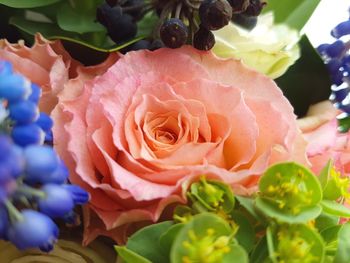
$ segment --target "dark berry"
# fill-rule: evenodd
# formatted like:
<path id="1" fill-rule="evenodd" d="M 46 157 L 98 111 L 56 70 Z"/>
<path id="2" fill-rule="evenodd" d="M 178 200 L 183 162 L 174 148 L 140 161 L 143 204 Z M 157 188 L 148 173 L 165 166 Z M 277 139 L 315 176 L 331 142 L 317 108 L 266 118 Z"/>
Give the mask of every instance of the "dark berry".
<path id="1" fill-rule="evenodd" d="M 228 0 L 228 1 L 230 4 L 234 13 L 239 13 L 244 12 L 247 8 L 249 6 L 250 2 L 249 0 Z"/>
<path id="2" fill-rule="evenodd" d="M 107 4 L 112 7 L 116 5 L 119 1 L 117 0 L 106 0 Z"/>
<path id="3" fill-rule="evenodd" d="M 251 16 L 247 16 L 243 14 L 234 14 L 232 17 L 232 21 L 236 24 L 244 28 L 249 30 L 253 29 L 256 25 L 258 20 L 257 17 Z"/>
<path id="4" fill-rule="evenodd" d="M 205 28 L 201 27 L 200 27 L 198 31 L 194 34 L 193 45 L 196 48 L 200 50 L 204 50 L 207 51 L 211 49 L 214 46 L 215 42 L 215 38 L 213 33 L 209 30 Z"/>
<path id="5" fill-rule="evenodd" d="M 164 43 L 159 39 L 155 39 L 157 40 L 153 40 L 150 47 L 150 50 L 154 50 L 164 47 Z"/>
<path id="6" fill-rule="evenodd" d="M 266 2 L 261 0 L 250 0 L 250 3 L 247 8 L 244 14 L 248 16 L 257 16 L 259 15 L 266 4 Z"/>
<path id="7" fill-rule="evenodd" d="M 127 0 L 123 6 L 124 10 L 126 10 L 125 12 L 134 17 L 139 17 L 141 14 L 143 10 L 144 4 L 144 0 Z"/>
<path id="8" fill-rule="evenodd" d="M 108 4 L 106 3 L 104 3 L 98 7 L 96 11 L 96 17 L 97 21 L 106 27 L 111 27 L 113 23 L 113 20 L 122 16 L 122 8 L 118 6 L 112 7 Z"/>
<path id="9" fill-rule="evenodd" d="M 130 46 L 130 51 L 133 51 L 145 49 L 150 49 L 151 45 L 150 41 L 146 40 L 140 40 L 135 43 L 131 45 Z"/>
<path id="10" fill-rule="evenodd" d="M 199 10 L 199 14 L 202 26 L 209 30 L 217 30 L 223 27 L 228 24 L 232 16 L 232 8 L 230 4 L 225 0 L 204 0 L 200 6 Z"/>
<path id="11" fill-rule="evenodd" d="M 126 14 L 124 14 L 120 17 L 115 17 L 112 21 L 112 25 L 108 27 L 107 28 L 108 35 L 110 36 L 113 41 L 117 43 L 118 42 L 125 41 L 132 38 L 136 35 L 137 31 L 137 26 L 133 19 L 130 15 Z"/>
<path id="12" fill-rule="evenodd" d="M 180 47 L 186 43 L 188 36 L 188 30 L 184 23 L 179 19 L 175 18 L 170 18 L 163 23 L 160 29 L 160 37 L 164 44 L 168 47 L 172 48 L 176 48 Z"/>

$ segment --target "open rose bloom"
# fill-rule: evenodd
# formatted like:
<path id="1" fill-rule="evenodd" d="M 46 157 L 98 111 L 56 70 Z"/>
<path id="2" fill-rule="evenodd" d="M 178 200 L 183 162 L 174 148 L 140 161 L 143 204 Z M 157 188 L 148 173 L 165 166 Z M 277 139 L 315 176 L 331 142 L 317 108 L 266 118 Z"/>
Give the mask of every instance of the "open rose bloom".
<path id="1" fill-rule="evenodd" d="M 185 192 L 190 183 L 202 176 L 218 179 L 230 184 L 236 193 L 249 194 L 256 189 L 259 177 L 269 164 L 294 158 L 302 145 L 292 107 L 272 80 L 261 74 L 248 69 L 237 60 L 222 60 L 207 52 L 201 52 L 189 47 L 174 50 L 162 49 L 152 52 L 146 51 L 130 52 L 121 58 L 102 75 L 86 82 L 70 81 L 59 95 L 59 103 L 53 112 L 55 147 L 70 169 L 72 182 L 80 185 L 90 192 L 92 198 L 86 216 L 85 243 L 89 242 L 99 235 L 107 235 L 121 242 L 127 232 L 140 222 L 156 222 L 169 204 L 185 201 Z M 304 154 L 297 155 L 302 159 Z"/>

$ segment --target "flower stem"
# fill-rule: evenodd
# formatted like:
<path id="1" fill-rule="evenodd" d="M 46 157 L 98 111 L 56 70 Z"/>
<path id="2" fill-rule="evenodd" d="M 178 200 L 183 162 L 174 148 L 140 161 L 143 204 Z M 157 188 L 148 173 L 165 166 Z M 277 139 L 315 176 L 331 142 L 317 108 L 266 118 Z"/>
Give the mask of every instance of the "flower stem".
<path id="1" fill-rule="evenodd" d="M 22 215 L 19 211 L 10 201 L 11 200 L 6 200 L 4 203 L 8 211 L 11 223 L 12 222 L 14 222 L 23 220 L 23 216 Z"/>

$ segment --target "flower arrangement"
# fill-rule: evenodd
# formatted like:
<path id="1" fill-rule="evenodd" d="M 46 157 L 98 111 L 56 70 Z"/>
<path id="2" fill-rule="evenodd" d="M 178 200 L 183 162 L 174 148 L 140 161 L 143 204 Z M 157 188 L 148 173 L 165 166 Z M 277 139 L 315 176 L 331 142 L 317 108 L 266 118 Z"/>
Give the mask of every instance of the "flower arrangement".
<path id="1" fill-rule="evenodd" d="M 350 262 L 350 219 L 349 120 L 349 43 L 345 41 L 350 32 L 350 22 L 346 21 L 336 26 L 332 32 L 335 43 L 321 45 L 316 51 L 301 31 L 320 0 L 287 0 L 283 6 L 279 0 L 42 0 L 0 0 L 0 10 L 5 14 L 0 43 L 0 262 L 194 263 L 247 262 Z"/>

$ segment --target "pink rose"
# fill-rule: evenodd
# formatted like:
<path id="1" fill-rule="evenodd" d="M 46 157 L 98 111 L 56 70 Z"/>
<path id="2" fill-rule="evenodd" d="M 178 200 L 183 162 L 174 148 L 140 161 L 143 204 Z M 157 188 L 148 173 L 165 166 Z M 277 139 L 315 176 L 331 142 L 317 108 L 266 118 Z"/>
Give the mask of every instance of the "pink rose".
<path id="1" fill-rule="evenodd" d="M 292 107 L 272 80 L 243 66 L 239 61 L 219 59 L 210 53 L 196 50 L 189 46 L 174 50 L 162 49 L 153 52 L 147 51 L 130 52 L 119 60 L 103 75 L 85 83 L 83 87 L 78 85 L 74 87 L 66 86 L 52 115 L 55 121 L 54 133 L 56 149 L 70 168 L 72 181 L 88 190 L 92 197 L 88 211 L 85 215 L 85 244 L 101 234 L 107 235 L 119 241 L 136 225 L 158 220 L 170 203 L 185 202 L 185 192 L 189 184 L 203 174 L 231 184 L 236 193 L 249 193 L 255 190 L 259 176 L 271 163 L 292 158 L 296 152 L 303 160 L 304 152 L 300 155 L 296 146 L 302 145 Z"/>
<path id="2" fill-rule="evenodd" d="M 11 44 L 5 39 L 0 40 L 0 60 L 6 60 L 12 63 L 15 71 L 23 75 L 42 88 L 42 95 L 39 106 L 42 112 L 50 113 L 56 105 L 58 101 L 57 96 L 63 89 L 68 80 L 76 78 L 79 74 L 79 81 L 92 78 L 99 74 L 103 73 L 107 68 L 117 60 L 118 56 L 116 53 L 111 54 L 107 60 L 100 65 L 92 67 L 85 67 L 80 63 L 72 58 L 64 48 L 60 41 L 50 41 L 46 39 L 38 33 L 35 37 L 35 44 L 31 47 L 25 46 L 23 41 L 20 41 L 16 44 Z"/>
<path id="3" fill-rule="evenodd" d="M 340 112 L 335 109 L 330 101 L 324 101 L 311 107 L 306 117 L 299 120 L 298 121 L 299 126 L 303 132 L 303 136 L 307 142 L 307 157 L 312 166 L 312 169 L 317 175 L 331 158 L 333 159 L 335 167 L 344 174 L 350 175 L 350 152 L 349 133 L 339 133 L 337 128 L 338 128 L 336 117 Z"/>

